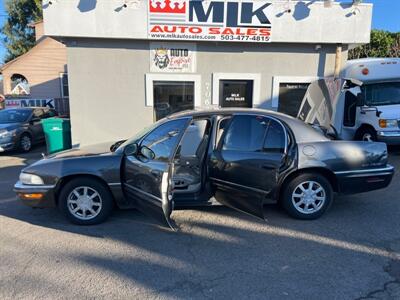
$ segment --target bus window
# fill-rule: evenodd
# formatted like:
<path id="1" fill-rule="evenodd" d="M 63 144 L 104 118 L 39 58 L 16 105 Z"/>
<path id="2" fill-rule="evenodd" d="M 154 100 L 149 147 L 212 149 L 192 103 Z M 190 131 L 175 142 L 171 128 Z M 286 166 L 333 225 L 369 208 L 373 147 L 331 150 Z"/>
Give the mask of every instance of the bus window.
<path id="1" fill-rule="evenodd" d="M 363 92 L 365 99 L 365 104 L 369 106 L 376 106 L 391 105 L 400 104 L 400 82 L 386 82 L 384 83 L 370 84 L 363 86 Z"/>

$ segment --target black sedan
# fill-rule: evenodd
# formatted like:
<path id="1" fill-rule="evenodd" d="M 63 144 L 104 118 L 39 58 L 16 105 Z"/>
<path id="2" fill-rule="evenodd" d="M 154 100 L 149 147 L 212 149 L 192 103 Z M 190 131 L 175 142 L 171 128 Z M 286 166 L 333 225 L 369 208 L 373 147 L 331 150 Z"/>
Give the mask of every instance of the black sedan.
<path id="1" fill-rule="evenodd" d="M 291 216 L 301 219 L 317 219 L 332 205 L 334 193 L 350 194 L 370 191 L 387 187 L 393 178 L 394 168 L 387 164 L 388 156 L 386 145 L 382 143 L 332 141 L 321 132 L 297 119 L 271 111 L 251 109 L 231 109 L 180 113 L 161 120 L 129 140 L 111 145 L 100 145 L 66 151 L 43 159 L 23 170 L 14 190 L 25 204 L 35 207 L 58 206 L 70 221 L 79 224 L 94 224 L 104 221 L 110 214 L 114 205 L 123 208 L 136 208 L 160 221 L 167 226 L 174 227 L 171 214 L 176 206 L 188 206 L 211 205 L 218 202 L 263 219 L 263 204 L 273 202 L 279 202 Z"/>
<path id="2" fill-rule="evenodd" d="M 25 108 L 16 108 L 1 110 L 0 113 L 0 152 L 12 150 L 19 150 L 23 152 L 29 152 L 33 145 L 43 143 L 45 142 L 45 138 L 41 122 L 43 119 L 57 116 L 57 112 L 53 109 L 49 108 L 35 107 L 29 107 Z"/>

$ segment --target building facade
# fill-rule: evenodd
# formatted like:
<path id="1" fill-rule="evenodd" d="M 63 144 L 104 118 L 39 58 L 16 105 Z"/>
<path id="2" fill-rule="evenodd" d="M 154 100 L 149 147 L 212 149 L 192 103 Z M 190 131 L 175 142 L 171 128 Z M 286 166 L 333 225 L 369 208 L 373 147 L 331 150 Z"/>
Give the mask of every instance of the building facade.
<path id="1" fill-rule="evenodd" d="M 171 113 L 197 107 L 256 107 L 276 110 L 294 115 L 309 83 L 319 78 L 333 75 L 339 71 L 347 59 L 347 52 L 350 47 L 369 42 L 372 12 L 372 4 L 326 4 L 320 1 L 273 1 L 262 0 L 250 1 L 146 0 L 124 1 L 61 0 L 52 2 L 44 1 L 45 34 L 66 43 L 68 62 L 70 102 L 73 142 L 82 145 L 127 138 L 138 130 Z"/>
<path id="2" fill-rule="evenodd" d="M 6 107 L 31 106 L 47 106 L 56 107 L 62 114 L 68 114 L 68 100 L 69 96 L 68 91 L 67 56 L 67 51 L 65 45 L 53 38 L 44 36 L 43 22 L 39 22 L 31 25 L 35 27 L 36 45 L 28 52 L 7 63 L 1 67 L 1 72 L 3 76 L 3 89 Z"/>

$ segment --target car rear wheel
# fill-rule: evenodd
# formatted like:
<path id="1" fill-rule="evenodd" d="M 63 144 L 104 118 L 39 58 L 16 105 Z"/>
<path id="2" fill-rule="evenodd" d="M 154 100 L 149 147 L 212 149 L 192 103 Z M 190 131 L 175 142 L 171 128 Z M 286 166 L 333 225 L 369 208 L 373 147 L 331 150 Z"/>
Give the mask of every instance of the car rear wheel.
<path id="1" fill-rule="evenodd" d="M 321 175 L 308 173 L 306 174 L 301 174 L 290 181 L 286 187 L 283 197 L 283 206 L 290 216 L 298 219 L 311 220 L 321 217 L 331 205 L 333 200 L 333 192 L 331 184 L 326 178 Z"/>
<path id="2" fill-rule="evenodd" d="M 19 144 L 19 150 L 23 152 L 29 152 L 32 148 L 32 139 L 28 134 L 24 134 L 20 137 Z"/>
<path id="3" fill-rule="evenodd" d="M 108 189 L 100 182 L 94 179 L 88 178 L 76 178 L 67 183 L 62 189 L 59 198 L 59 207 L 62 212 L 72 223 L 82 225 L 91 225 L 98 224 L 106 220 L 111 213 L 113 208 L 113 199 Z"/>

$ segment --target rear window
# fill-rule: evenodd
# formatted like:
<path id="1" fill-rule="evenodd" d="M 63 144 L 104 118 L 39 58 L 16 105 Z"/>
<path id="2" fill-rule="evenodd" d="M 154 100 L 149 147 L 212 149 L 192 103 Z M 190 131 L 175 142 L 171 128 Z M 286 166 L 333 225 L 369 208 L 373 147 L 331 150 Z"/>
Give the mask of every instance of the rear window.
<path id="1" fill-rule="evenodd" d="M 366 105 L 371 106 L 376 106 L 391 105 L 400 104 L 400 82 L 389 82 L 385 83 L 369 84 L 362 87 L 363 92 Z"/>

